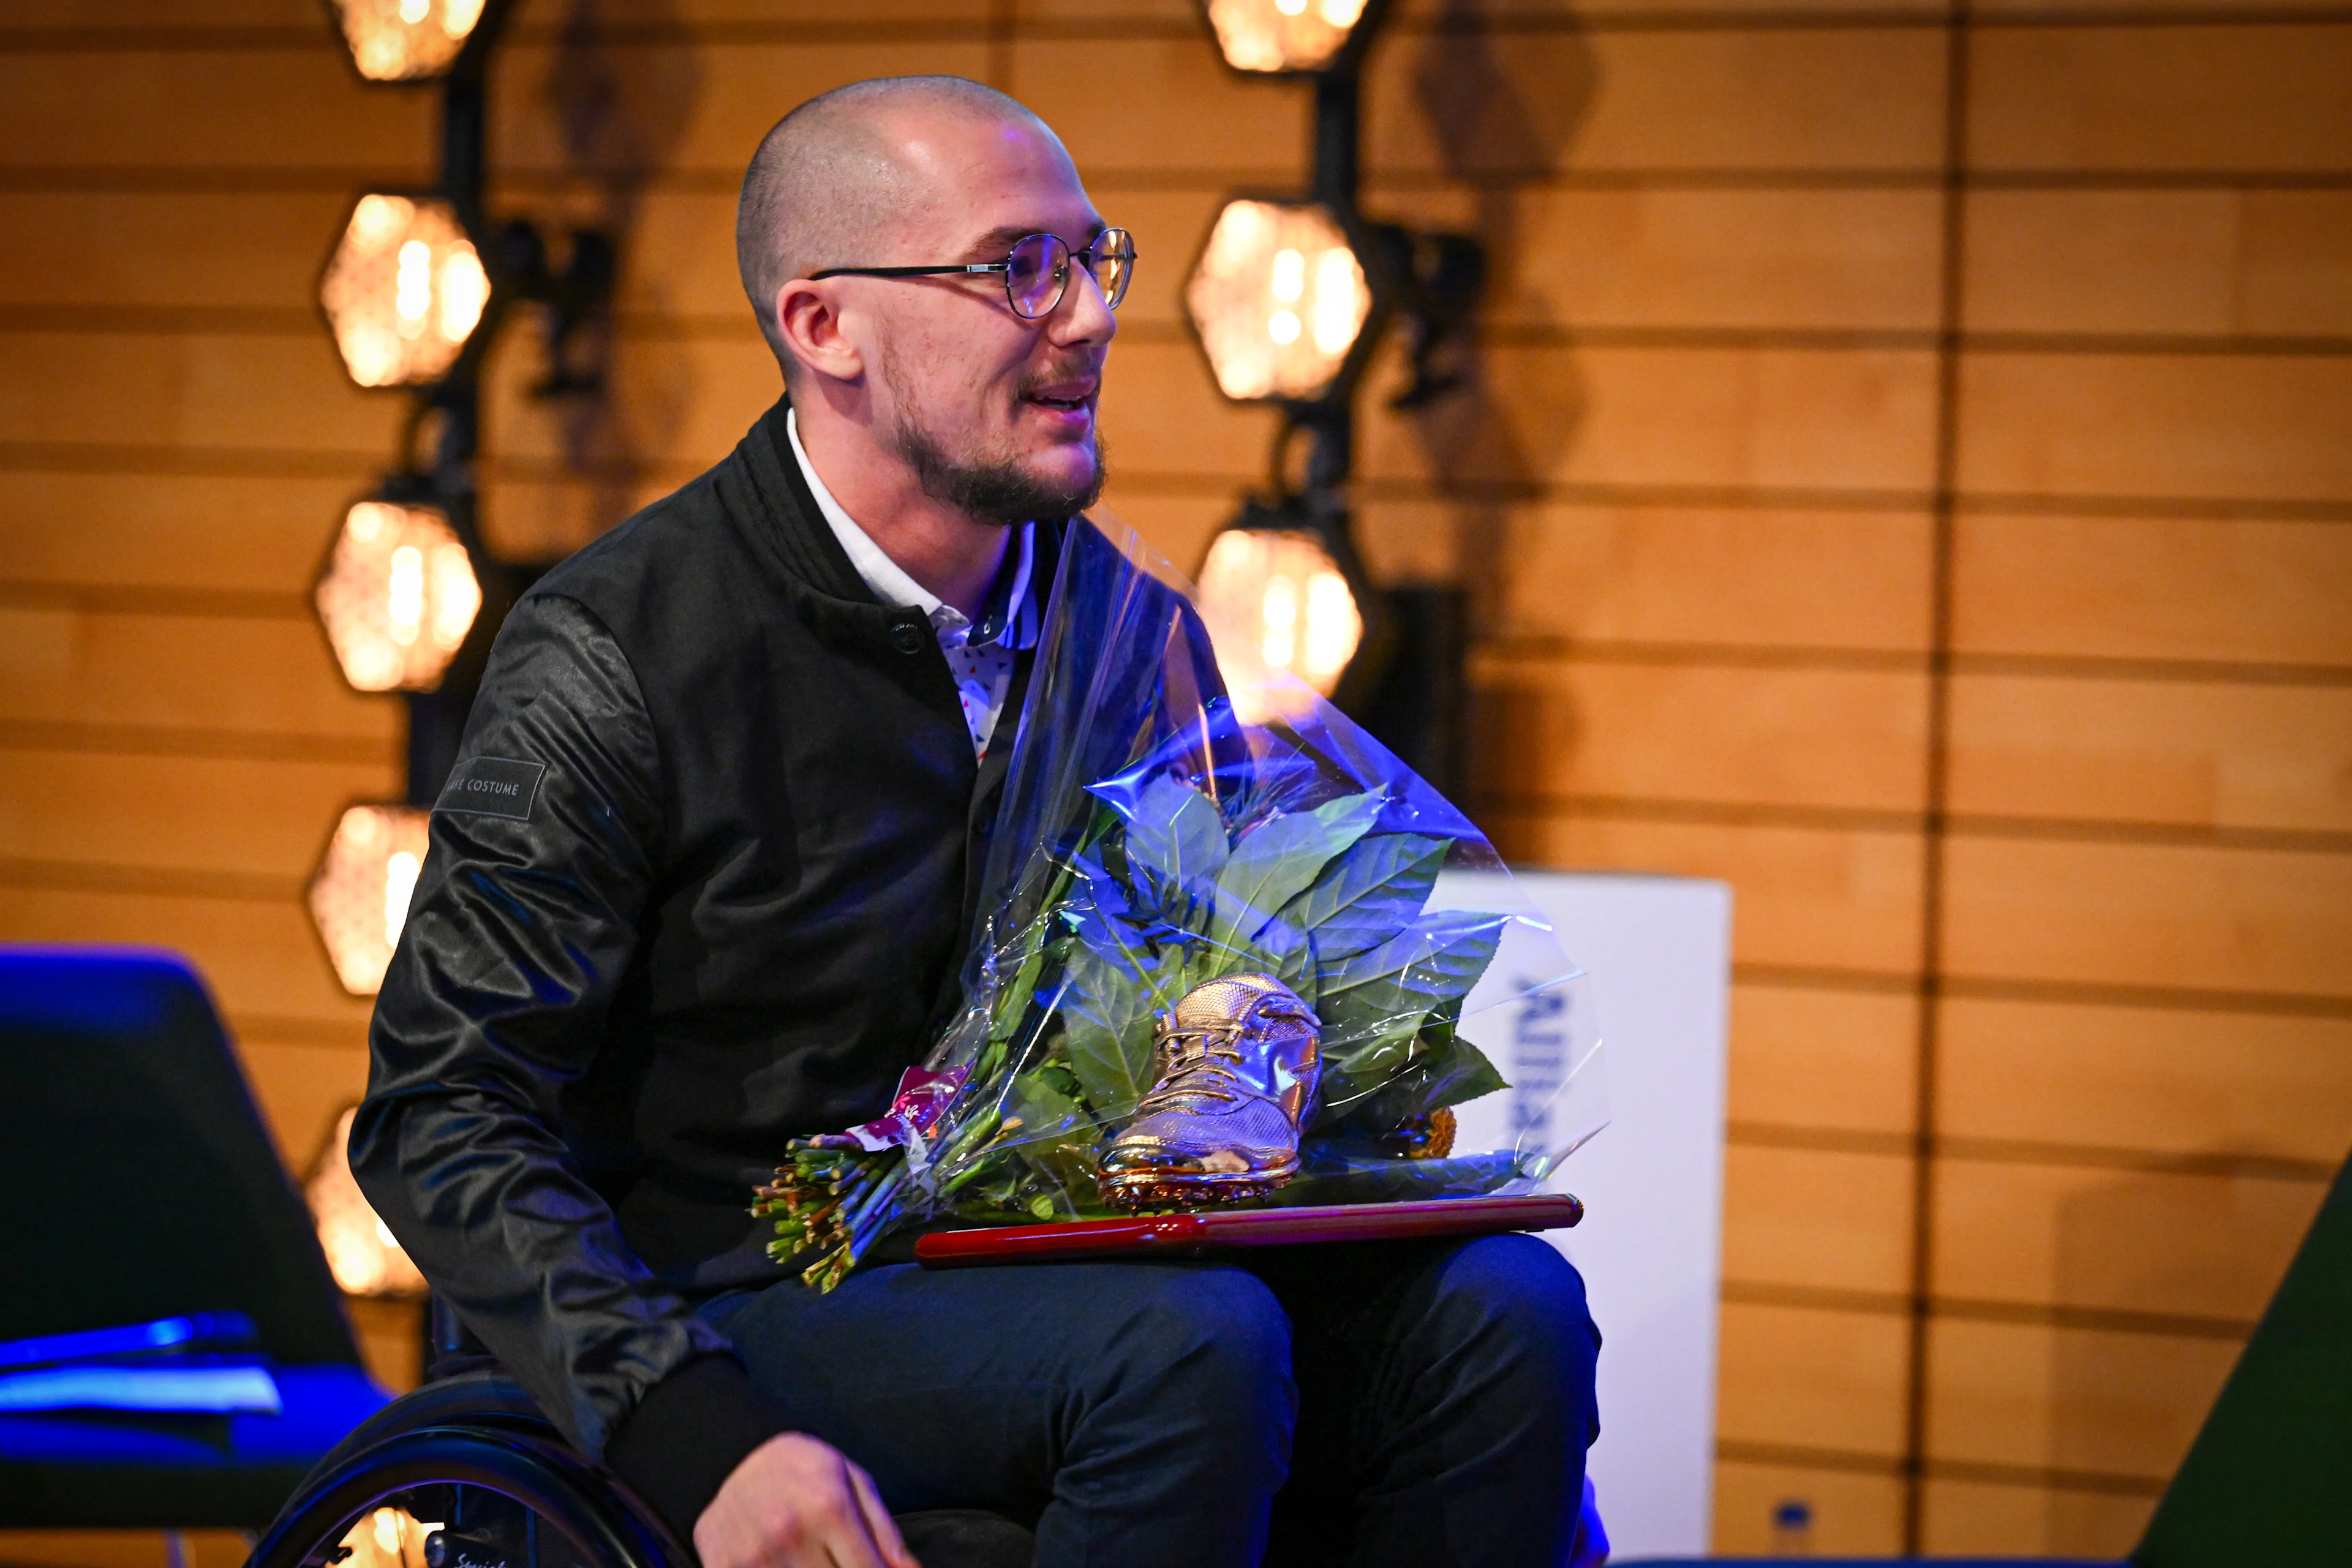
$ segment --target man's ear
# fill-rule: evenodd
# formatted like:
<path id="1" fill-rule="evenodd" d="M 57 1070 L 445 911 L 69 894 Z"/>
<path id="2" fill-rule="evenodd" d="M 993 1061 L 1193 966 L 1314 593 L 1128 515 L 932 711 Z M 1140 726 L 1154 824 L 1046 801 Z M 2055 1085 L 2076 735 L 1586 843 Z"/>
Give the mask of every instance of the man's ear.
<path id="1" fill-rule="evenodd" d="M 845 332 L 835 291 L 822 282 L 795 279 L 785 281 L 777 290 L 772 309 L 779 337 L 786 351 L 808 372 L 833 380 L 854 381 L 865 374 L 863 352 Z"/>

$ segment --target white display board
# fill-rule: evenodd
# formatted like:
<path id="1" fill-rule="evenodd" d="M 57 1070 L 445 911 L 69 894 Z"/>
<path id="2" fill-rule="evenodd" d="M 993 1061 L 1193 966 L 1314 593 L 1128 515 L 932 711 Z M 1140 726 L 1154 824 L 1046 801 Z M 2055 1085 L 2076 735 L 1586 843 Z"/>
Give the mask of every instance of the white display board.
<path id="1" fill-rule="evenodd" d="M 1580 1270 L 1604 1342 L 1599 1371 L 1600 1436 L 1589 1465 L 1617 1560 L 1705 1554 L 1709 1547 L 1721 1220 L 1731 889 L 1720 882 L 1655 877 L 1517 871 L 1517 889 L 1550 921 L 1562 949 L 1590 977 L 1571 1003 L 1598 1012 L 1610 1125 L 1569 1158 L 1546 1188 L 1577 1193 L 1589 1205 L 1583 1223 L 1550 1237 Z M 1514 1085 L 1555 1082 L 1566 1025 L 1558 994 L 1505 1005 L 1475 1032 Z M 1531 1111 L 1481 1103 L 1466 1110 L 1485 1117 Z M 1465 1147 L 1485 1141 L 1465 1115 Z"/>

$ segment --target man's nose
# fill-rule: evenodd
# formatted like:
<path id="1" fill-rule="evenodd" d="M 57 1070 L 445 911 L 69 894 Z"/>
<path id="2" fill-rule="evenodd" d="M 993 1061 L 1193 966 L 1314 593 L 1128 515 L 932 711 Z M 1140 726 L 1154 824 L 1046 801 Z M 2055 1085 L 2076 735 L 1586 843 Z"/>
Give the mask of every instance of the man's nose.
<path id="1" fill-rule="evenodd" d="M 1092 269 L 1072 263 L 1074 277 L 1049 321 L 1049 338 L 1060 346 L 1108 342 L 1118 331 L 1116 315 Z"/>

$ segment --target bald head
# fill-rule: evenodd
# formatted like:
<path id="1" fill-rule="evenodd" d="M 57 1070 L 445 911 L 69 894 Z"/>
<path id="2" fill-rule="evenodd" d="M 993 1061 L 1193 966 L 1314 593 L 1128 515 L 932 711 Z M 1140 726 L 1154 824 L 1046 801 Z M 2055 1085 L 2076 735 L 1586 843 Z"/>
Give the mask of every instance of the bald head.
<path id="1" fill-rule="evenodd" d="M 785 116 L 764 137 L 747 169 L 739 205 L 736 239 L 740 275 L 761 329 L 791 382 L 795 363 L 780 340 L 774 315 L 777 291 L 785 281 L 827 267 L 877 264 L 881 246 L 939 197 L 937 172 L 908 158 L 910 134 L 943 122 L 966 121 L 974 129 L 1013 121 L 1053 134 L 1031 110 L 1005 93 L 958 76 L 916 76 L 871 79 L 839 88 L 806 101 Z"/>

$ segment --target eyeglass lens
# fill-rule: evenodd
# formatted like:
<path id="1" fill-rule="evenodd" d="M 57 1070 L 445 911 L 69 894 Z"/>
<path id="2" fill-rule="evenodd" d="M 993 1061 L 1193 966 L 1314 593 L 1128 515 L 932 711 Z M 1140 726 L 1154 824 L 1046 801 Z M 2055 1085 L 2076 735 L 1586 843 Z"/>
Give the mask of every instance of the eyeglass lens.
<path id="1" fill-rule="evenodd" d="M 1071 252 L 1058 236 L 1033 234 L 1020 241 L 1011 252 L 1005 276 L 1008 297 L 1015 311 L 1032 321 L 1050 313 L 1059 303 L 1069 278 Z M 1106 229 L 1086 254 L 1094 276 L 1108 305 L 1115 309 L 1123 298 L 1133 271 L 1134 250 L 1131 238 L 1124 229 Z"/>

